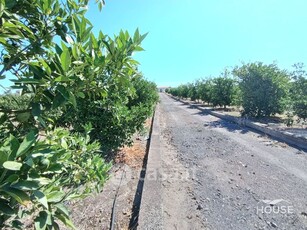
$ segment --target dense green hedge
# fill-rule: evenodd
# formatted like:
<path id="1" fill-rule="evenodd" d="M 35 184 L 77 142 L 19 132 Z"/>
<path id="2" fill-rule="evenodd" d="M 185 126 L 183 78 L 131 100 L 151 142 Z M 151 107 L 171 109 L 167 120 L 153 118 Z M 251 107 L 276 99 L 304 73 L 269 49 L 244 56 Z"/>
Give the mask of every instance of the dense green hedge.
<path id="1" fill-rule="evenodd" d="M 292 114 L 303 120 L 307 119 L 307 83 L 306 74 L 301 63 L 294 65 L 294 71 L 281 70 L 276 64 L 267 65 L 260 62 L 255 62 L 236 67 L 231 71 L 225 71 L 221 77 L 199 80 L 194 83 L 190 83 L 169 89 L 168 92 L 173 95 L 182 98 L 189 98 L 193 100 L 201 100 L 206 103 L 216 106 L 222 106 L 235 105 L 243 107 L 242 115 L 247 115 L 253 117 L 265 117 L 273 115 L 277 113 L 283 113 L 286 109 L 288 114 Z"/>
<path id="2" fill-rule="evenodd" d="M 140 75 L 131 79 L 131 90 L 133 90 L 133 94 L 127 93 L 124 89 L 120 90 L 110 90 L 107 98 L 103 99 L 99 98 L 91 99 L 86 97 L 77 101 L 77 105 L 78 109 L 75 111 L 72 106 L 68 106 L 57 120 L 56 123 L 62 126 L 70 127 L 74 131 L 78 131 L 82 130 L 82 124 L 86 121 L 92 124 L 93 128 L 90 134 L 91 138 L 100 142 L 104 153 L 109 152 L 122 146 L 122 145 L 130 143 L 130 138 L 136 131 L 140 131 L 143 127 L 144 121 L 153 113 L 154 106 L 158 99 L 157 89 L 155 84 L 145 79 Z"/>
<path id="3" fill-rule="evenodd" d="M 235 101 L 233 99 L 236 93 L 237 88 L 235 86 L 236 82 L 231 78 L 227 76 L 222 77 L 214 78 L 213 79 L 199 80 L 195 83 L 190 83 L 185 85 L 181 85 L 178 87 L 168 89 L 167 92 L 175 96 L 182 98 L 189 98 L 194 101 L 197 100 L 201 100 L 208 103 L 214 106 L 222 106 L 226 107 L 226 106 L 231 104 Z"/>

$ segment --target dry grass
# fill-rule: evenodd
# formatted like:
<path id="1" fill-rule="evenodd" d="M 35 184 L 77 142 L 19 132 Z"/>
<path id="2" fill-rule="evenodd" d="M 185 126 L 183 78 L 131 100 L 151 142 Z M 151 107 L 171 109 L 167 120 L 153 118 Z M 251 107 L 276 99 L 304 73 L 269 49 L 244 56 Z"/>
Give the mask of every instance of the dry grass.
<path id="1" fill-rule="evenodd" d="M 140 134 L 136 134 L 133 139 L 133 142 L 132 146 L 125 146 L 122 148 L 120 150 L 116 155 L 115 159 L 115 163 L 119 163 L 126 164 L 131 167 L 136 168 L 140 168 L 142 167 L 144 158 L 146 154 L 147 137 Z M 151 118 L 146 120 L 144 125 L 146 130 L 149 130 L 151 125 L 152 120 Z"/>

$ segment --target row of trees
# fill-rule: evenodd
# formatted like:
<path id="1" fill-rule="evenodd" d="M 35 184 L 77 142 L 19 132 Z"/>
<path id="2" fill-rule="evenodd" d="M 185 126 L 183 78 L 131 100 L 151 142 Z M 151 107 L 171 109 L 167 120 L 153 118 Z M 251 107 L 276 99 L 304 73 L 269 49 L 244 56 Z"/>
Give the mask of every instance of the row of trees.
<path id="1" fill-rule="evenodd" d="M 146 36 L 140 34 L 138 30 L 132 36 L 127 32 L 122 31 L 112 38 L 100 32 L 96 36 L 92 31 L 92 24 L 85 16 L 89 0 L 30 0 L 20 0 L 16 1 L 0 0 L 0 79 L 14 76 L 12 90 L 18 90 L 21 94 L 10 94 L 0 96 L 0 227 L 24 229 L 25 218 L 37 229 L 59 229 L 58 220 L 70 227 L 75 228 L 69 217 L 69 212 L 64 204 L 69 200 L 86 196 L 95 189 L 99 191 L 107 178 L 111 164 L 104 161 L 104 155 L 130 142 L 131 135 L 141 129 L 146 118 L 151 115 L 158 98 L 155 84 L 146 80 L 137 69 L 139 63 L 131 57 L 133 53 L 142 50 L 141 43 Z M 95 0 L 99 8 L 103 7 L 103 1 Z"/>
<path id="2" fill-rule="evenodd" d="M 226 70 L 220 77 L 214 78 L 197 80 L 196 82 L 178 86 L 178 87 L 169 89 L 168 92 L 173 95 L 182 98 L 189 98 L 194 101 L 199 100 L 215 106 L 225 106 L 234 105 L 243 107 L 242 115 L 247 115 L 253 117 L 267 117 L 278 113 L 280 114 L 287 110 L 300 118 L 305 120 L 307 117 L 307 76 L 302 64 L 294 64 L 295 70 L 291 72 L 285 70 L 281 70 L 276 64 L 267 65 L 259 62 L 244 64 L 239 67 L 235 67 L 232 71 Z"/>

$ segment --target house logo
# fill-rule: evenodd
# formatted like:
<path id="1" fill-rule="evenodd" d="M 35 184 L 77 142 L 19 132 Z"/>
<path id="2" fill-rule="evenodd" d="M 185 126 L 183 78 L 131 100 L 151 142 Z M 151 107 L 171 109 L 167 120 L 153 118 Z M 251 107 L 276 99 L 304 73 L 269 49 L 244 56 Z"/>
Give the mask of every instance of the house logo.
<path id="1" fill-rule="evenodd" d="M 294 213 L 294 208 L 290 201 L 282 199 L 276 199 L 274 200 L 261 200 L 258 204 L 256 208 L 257 215 L 258 214 L 290 214 Z"/>

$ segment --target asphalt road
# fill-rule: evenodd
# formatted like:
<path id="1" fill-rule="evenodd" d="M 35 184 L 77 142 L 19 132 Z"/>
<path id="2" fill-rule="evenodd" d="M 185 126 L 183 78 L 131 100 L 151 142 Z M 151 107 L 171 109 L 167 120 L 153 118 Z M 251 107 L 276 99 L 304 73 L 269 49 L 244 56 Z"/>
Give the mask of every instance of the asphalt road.
<path id="1" fill-rule="evenodd" d="M 178 102 L 164 94 L 160 94 L 160 102 L 157 108 L 160 115 L 162 174 L 162 195 L 163 229 L 211 229 L 216 230 L 276 229 L 307 229 L 307 153 L 278 142 L 252 130 L 224 121 Z"/>

